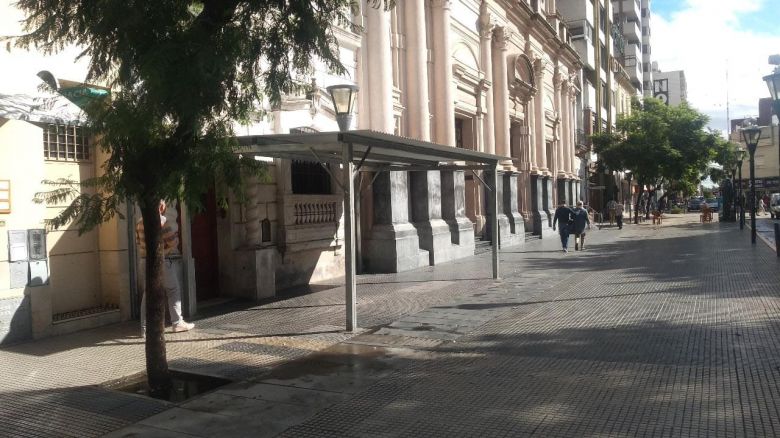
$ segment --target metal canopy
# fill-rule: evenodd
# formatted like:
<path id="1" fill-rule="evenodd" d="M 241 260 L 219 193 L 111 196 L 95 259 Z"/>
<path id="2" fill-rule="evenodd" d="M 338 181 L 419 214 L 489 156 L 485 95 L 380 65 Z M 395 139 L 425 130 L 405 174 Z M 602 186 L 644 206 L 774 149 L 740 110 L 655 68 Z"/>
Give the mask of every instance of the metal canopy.
<path id="1" fill-rule="evenodd" d="M 240 146 L 237 152 L 241 154 L 341 165 L 343 176 L 340 185 L 344 193 L 345 273 L 346 305 L 346 330 L 354 331 L 357 327 L 356 303 L 354 201 L 354 176 L 356 171 L 486 170 L 492 172 L 487 184 L 475 173 L 476 177 L 489 189 L 491 202 L 492 271 L 494 280 L 499 278 L 499 236 L 497 210 L 498 163 L 511 158 L 486 153 L 468 150 L 367 130 L 356 131 L 309 133 L 237 137 Z"/>

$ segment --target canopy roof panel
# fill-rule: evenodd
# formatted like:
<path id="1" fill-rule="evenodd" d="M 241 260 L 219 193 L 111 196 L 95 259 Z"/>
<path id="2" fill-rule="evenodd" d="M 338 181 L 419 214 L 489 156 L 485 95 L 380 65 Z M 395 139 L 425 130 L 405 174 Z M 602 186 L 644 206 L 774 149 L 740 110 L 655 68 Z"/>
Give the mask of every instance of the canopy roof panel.
<path id="1" fill-rule="evenodd" d="M 369 130 L 356 131 L 288 134 L 256 136 L 242 136 L 237 138 L 241 147 L 238 151 L 243 154 L 308 161 L 342 163 L 343 144 L 352 143 L 354 152 L 354 162 L 361 164 L 368 168 L 385 167 L 439 169 L 449 167 L 494 167 L 501 161 L 511 159 L 506 157 L 442 145 Z M 472 163 L 465 166 L 462 162 Z"/>

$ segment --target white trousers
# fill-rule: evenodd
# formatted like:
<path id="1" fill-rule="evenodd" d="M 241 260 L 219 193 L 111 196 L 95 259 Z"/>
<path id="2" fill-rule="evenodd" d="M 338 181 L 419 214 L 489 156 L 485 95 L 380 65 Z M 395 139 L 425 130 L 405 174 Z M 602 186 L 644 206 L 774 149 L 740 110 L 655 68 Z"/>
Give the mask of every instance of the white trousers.
<path id="1" fill-rule="evenodd" d="M 181 291 L 173 259 L 165 258 L 163 262 L 163 285 L 167 297 L 168 307 L 172 324 L 176 324 L 183 321 L 181 299 Z M 141 326 L 146 328 L 146 296 L 145 292 L 146 280 L 146 259 L 141 257 L 138 271 L 139 275 L 138 285 L 142 293 L 140 316 Z"/>

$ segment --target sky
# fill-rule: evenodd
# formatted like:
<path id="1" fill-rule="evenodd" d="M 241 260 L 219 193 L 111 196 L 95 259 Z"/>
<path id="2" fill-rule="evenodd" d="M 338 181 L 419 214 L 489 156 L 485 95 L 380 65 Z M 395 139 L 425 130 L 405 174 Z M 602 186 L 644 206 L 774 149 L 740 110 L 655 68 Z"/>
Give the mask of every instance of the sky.
<path id="1" fill-rule="evenodd" d="M 80 81 L 84 80 L 87 72 L 87 63 L 83 60 L 73 63 L 79 52 L 74 47 L 57 54 L 45 56 L 35 51 L 28 51 L 12 47 L 9 53 L 4 41 L 0 45 L 0 93 L 15 94 L 35 94 L 41 81 L 36 75 L 40 70 L 49 70 L 58 78 Z M 17 0 L 0 0 L 0 37 L 18 35 L 22 33 L 20 22 L 24 15 L 12 5 Z"/>
<path id="2" fill-rule="evenodd" d="M 728 101 L 731 119 L 757 115 L 758 99 L 770 95 L 762 77 L 772 72 L 772 67 L 768 63 L 768 55 L 780 53 L 780 0 L 651 0 L 651 30 L 652 60 L 657 62 L 661 71 L 683 70 L 686 78 L 689 104 L 711 117 L 710 128 L 727 131 L 726 106 Z"/>
<path id="3" fill-rule="evenodd" d="M 780 53 L 780 0 L 651 0 L 651 34 L 652 57 L 662 71 L 684 70 L 687 82 L 689 103 L 711 117 L 710 128 L 727 131 L 726 104 L 728 99 L 731 119 L 757 114 L 757 100 L 768 95 L 767 87 L 761 78 L 772 71 L 766 60 L 770 54 Z M 72 62 L 78 52 L 73 49 L 48 57 L 18 49 L 7 52 L 3 43 L 0 52 L 0 92 L 34 94 L 40 82 L 36 75 L 39 70 L 49 70 L 57 77 L 74 80 L 83 80 L 86 74 L 86 61 Z M 19 22 L 23 16 L 12 5 L 15 0 L 0 0 L 0 36 L 19 34 L 22 30 Z"/>

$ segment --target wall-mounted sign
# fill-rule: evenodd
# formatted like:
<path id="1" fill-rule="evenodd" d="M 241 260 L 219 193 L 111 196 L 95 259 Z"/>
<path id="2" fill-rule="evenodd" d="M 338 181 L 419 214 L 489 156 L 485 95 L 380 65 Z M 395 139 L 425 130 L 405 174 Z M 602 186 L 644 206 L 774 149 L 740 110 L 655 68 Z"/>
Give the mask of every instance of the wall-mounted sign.
<path id="1" fill-rule="evenodd" d="M 10 184 L 10 180 L 0 180 L 0 213 L 6 213 L 6 214 L 11 212 L 11 199 Z"/>
<path id="2" fill-rule="evenodd" d="M 659 99 L 668 106 L 669 102 L 669 96 L 668 79 L 653 80 L 653 85 L 654 97 Z"/>

